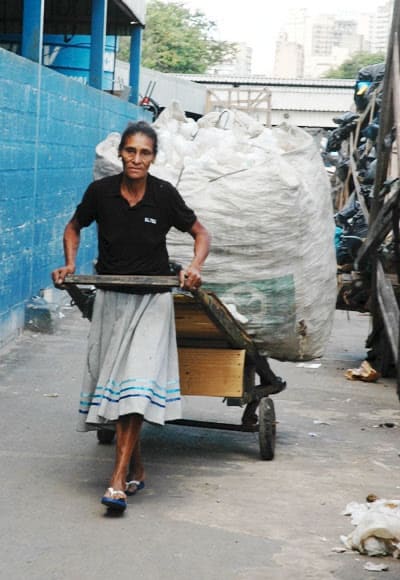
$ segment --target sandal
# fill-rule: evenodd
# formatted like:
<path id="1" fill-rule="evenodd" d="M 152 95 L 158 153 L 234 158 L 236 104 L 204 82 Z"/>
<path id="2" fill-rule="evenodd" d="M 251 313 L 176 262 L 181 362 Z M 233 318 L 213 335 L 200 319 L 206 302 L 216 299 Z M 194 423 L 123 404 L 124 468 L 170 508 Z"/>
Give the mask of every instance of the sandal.
<path id="1" fill-rule="evenodd" d="M 131 480 L 126 482 L 126 485 L 125 492 L 127 496 L 131 496 L 135 495 L 138 491 L 142 490 L 145 486 L 145 482 L 143 481 Z"/>
<path id="2" fill-rule="evenodd" d="M 122 512 L 126 509 L 127 505 L 125 492 L 118 490 L 114 490 L 112 487 L 106 489 L 110 496 L 102 496 L 101 503 L 111 510 Z"/>

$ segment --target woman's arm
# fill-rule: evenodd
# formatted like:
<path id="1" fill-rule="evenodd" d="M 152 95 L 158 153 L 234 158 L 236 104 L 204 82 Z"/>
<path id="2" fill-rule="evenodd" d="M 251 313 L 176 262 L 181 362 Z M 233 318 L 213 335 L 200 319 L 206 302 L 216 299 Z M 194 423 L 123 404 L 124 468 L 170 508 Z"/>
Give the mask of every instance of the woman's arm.
<path id="1" fill-rule="evenodd" d="M 201 270 L 209 252 L 211 240 L 210 233 L 197 219 L 189 231 L 194 240 L 194 256 L 189 266 L 180 272 L 180 279 L 181 287 L 190 290 L 195 290 L 202 284 L 201 274 Z"/>
<path id="2" fill-rule="evenodd" d="M 63 240 L 65 260 L 65 266 L 58 268 L 52 272 L 52 278 L 55 285 L 61 285 L 64 281 L 66 275 L 75 273 L 75 267 L 76 258 L 80 242 L 80 233 L 81 227 L 76 218 L 73 217 L 68 223 L 64 231 L 64 236 Z"/>

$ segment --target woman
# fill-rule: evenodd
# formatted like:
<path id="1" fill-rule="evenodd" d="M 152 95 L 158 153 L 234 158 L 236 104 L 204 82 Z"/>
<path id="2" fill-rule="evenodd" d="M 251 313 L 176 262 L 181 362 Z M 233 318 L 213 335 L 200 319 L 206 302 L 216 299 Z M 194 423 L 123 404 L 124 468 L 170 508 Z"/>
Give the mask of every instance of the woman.
<path id="1" fill-rule="evenodd" d="M 108 508 L 123 512 L 127 507 L 126 497 L 144 487 L 144 471 L 140 454 L 140 435 L 143 419 L 160 424 L 181 417 L 177 353 L 172 295 L 169 291 L 149 290 L 142 291 L 126 287 L 118 290 L 97 290 L 88 345 L 88 352 L 80 408 L 81 430 L 115 425 L 117 439 L 115 464 L 109 485 L 101 501 Z M 170 274 L 166 240 L 167 232 L 172 226 L 187 232 L 194 238 L 194 256 L 192 262 L 180 272 L 180 286 L 191 291 L 201 285 L 201 269 L 209 252 L 210 237 L 207 231 L 171 184 L 149 174 L 149 169 L 157 153 L 157 135 L 153 128 L 142 120 L 128 126 L 121 138 L 119 153 L 123 166 L 123 173 L 93 182 L 88 188 L 64 232 L 65 266 L 53 271 L 52 278 L 56 285 L 62 284 L 67 274 L 73 274 L 80 240 L 80 230 L 96 220 L 98 232 L 98 258 L 96 268 L 98 274 L 141 275 L 166 275 Z"/>

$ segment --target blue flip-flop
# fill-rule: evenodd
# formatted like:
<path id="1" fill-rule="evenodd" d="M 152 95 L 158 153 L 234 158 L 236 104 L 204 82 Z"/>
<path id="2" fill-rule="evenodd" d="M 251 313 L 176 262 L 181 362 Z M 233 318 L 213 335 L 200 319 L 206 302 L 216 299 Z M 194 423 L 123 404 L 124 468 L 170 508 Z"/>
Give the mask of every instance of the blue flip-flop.
<path id="1" fill-rule="evenodd" d="M 110 496 L 102 496 L 101 503 L 111 510 L 122 512 L 127 508 L 126 496 L 125 492 L 119 490 L 115 490 L 110 487 L 106 491 L 110 493 Z M 114 495 L 121 495 L 121 493 L 124 497 L 115 498 Z"/>
<path id="2" fill-rule="evenodd" d="M 125 492 L 127 496 L 131 496 L 135 495 L 138 491 L 142 490 L 145 486 L 145 481 L 131 480 L 126 482 L 126 487 Z M 135 491 L 130 491 L 129 492 L 128 487 L 133 484 L 137 487 L 133 490 Z"/>

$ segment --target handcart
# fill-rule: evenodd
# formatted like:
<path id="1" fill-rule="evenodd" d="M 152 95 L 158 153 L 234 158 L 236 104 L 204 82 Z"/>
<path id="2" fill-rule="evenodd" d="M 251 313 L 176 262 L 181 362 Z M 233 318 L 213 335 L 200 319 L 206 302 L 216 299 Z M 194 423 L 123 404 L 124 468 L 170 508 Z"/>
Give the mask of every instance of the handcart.
<path id="1" fill-rule="evenodd" d="M 245 407 L 240 424 L 183 419 L 167 422 L 173 424 L 245 432 L 258 432 L 261 459 L 272 460 L 275 452 L 276 422 L 274 404 L 270 396 L 279 393 L 286 387 L 286 383 L 272 371 L 266 357 L 260 354 L 251 338 L 214 293 L 201 288 L 191 292 L 180 290 L 178 276 L 160 276 L 68 275 L 62 287 L 66 290 L 86 318 L 91 319 L 93 300 L 96 288 L 111 289 L 117 286 L 148 288 L 169 288 L 173 290 L 180 375 L 181 395 L 186 396 L 202 396 L 222 398 L 228 406 Z M 98 440 L 103 443 L 112 442 L 114 435 L 113 431 L 100 428 L 97 432 Z"/>

